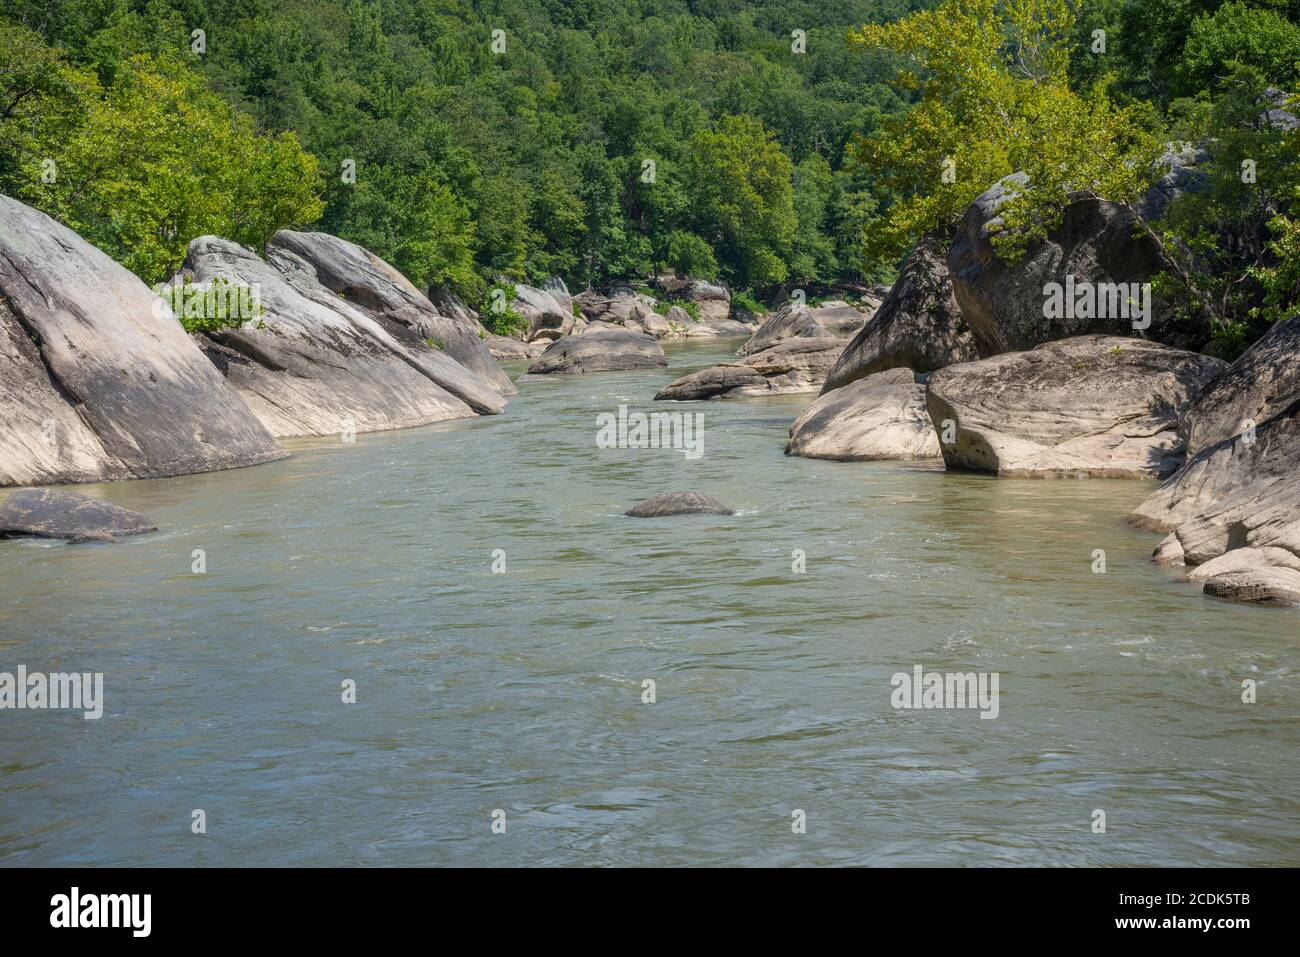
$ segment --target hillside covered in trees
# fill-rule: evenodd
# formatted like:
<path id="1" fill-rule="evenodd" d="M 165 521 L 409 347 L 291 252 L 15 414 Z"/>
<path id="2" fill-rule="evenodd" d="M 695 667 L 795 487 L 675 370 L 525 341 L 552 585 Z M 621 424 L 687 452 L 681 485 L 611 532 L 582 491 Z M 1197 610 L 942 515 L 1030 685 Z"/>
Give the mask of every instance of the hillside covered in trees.
<path id="1" fill-rule="evenodd" d="M 1237 351 L 1296 300 L 1300 167 L 1285 110 L 1300 61 L 1299 0 L 951 0 L 941 5 L 925 0 L 516 0 L 9 0 L 0 23 L 0 190 L 53 214 L 152 283 L 172 274 L 193 237 L 210 232 L 259 248 L 281 226 L 310 226 L 362 244 L 396 265 L 419 285 L 447 286 L 477 302 L 495 276 L 601 284 L 670 269 L 768 293 L 797 285 L 886 279 L 919 236 L 951 228 L 972 198 L 1008 172 L 1029 171 L 1034 185 L 1008 212 L 1022 242 L 1050 226 L 1072 189 L 1128 203 L 1149 183 L 1154 161 L 1170 141 L 1213 146 L 1198 164 L 1210 186 L 1153 229 L 1169 251 L 1164 282 L 1180 308 L 1211 323 L 1225 352 Z"/>

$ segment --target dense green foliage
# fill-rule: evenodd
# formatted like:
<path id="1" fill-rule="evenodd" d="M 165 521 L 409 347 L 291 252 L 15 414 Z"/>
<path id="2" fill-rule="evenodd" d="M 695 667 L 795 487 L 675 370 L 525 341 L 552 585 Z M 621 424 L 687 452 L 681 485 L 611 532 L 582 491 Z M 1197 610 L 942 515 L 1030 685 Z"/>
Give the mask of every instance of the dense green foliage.
<path id="1" fill-rule="evenodd" d="M 1262 332 L 1267 321 L 1292 314 L 1300 295 L 1294 260 L 1300 214 L 1300 132 L 1292 115 L 1300 58 L 1300 5 L 1293 0 L 1077 0 L 943 0 L 938 7 L 887 25 L 869 25 L 851 35 L 859 47 L 890 50 L 904 58 L 898 86 L 919 91 L 915 102 L 857 143 L 857 156 L 899 195 L 874 230 L 868 248 L 883 256 L 896 255 L 927 231 L 950 232 L 973 197 L 1010 172 L 1029 175 L 1003 210 L 996 245 L 1010 258 L 1056 223 L 1073 195 L 1090 195 L 1124 205 L 1157 249 L 1164 269 L 1157 279 L 1165 302 L 1212 334 L 1221 352 L 1231 357 Z M 1202 185 L 1159 219 L 1146 215 L 1140 201 L 1152 180 L 1164 172 L 1165 151 L 1196 152 L 1183 144 L 1195 144 Z"/>
<path id="2" fill-rule="evenodd" d="M 416 284 L 447 286 L 479 304 L 500 281 L 560 275 L 572 285 L 639 280 L 658 270 L 728 280 L 736 290 L 772 293 L 801 284 L 883 279 L 920 234 L 950 228 L 972 198 L 1007 172 L 1027 171 L 1031 184 L 1008 209 L 1001 244 L 1009 257 L 1055 221 L 1072 190 L 1135 206 L 1168 142 L 1197 143 L 1208 186 L 1163 220 L 1142 225 L 1164 250 L 1166 296 L 1191 319 L 1210 324 L 1227 352 L 1240 347 L 1300 299 L 1298 133 L 1269 120 L 1300 85 L 1300 0 L 277 0 L 9 0 L 0 19 L 0 189 L 52 212 L 151 281 L 171 273 L 192 237 L 211 231 L 257 247 L 279 227 L 310 225 L 361 243 L 398 265 Z"/>
<path id="3" fill-rule="evenodd" d="M 7 136 L 0 188 L 55 212 L 151 278 L 198 229 L 256 242 L 265 226 L 308 223 L 365 245 L 396 264 L 418 284 L 449 285 L 477 301 L 498 274 L 536 280 L 555 272 L 578 284 L 636 277 L 664 267 L 756 287 L 815 280 L 875 278 L 892 265 L 867 259 L 862 242 L 882 203 L 869 171 L 846 163 L 846 145 L 903 104 L 886 83 L 893 71 L 886 58 L 851 52 L 845 39 L 849 27 L 906 15 L 918 0 L 505 0 L 486 3 L 422 0 L 15 0 L 6 6 L 9 23 L 31 31 L 20 38 L 64 73 L 98 77 L 106 101 L 115 97 L 136 54 L 173 84 L 191 84 L 191 95 L 179 110 L 175 92 L 159 111 L 177 124 L 197 123 L 196 111 L 212 114 L 184 159 L 226 166 L 147 175 L 165 190 L 221 194 L 220 178 L 247 183 L 245 196 L 214 195 L 194 204 L 255 211 L 258 223 L 237 233 L 208 212 L 166 213 L 123 154 L 111 159 L 118 198 L 79 196 L 87 207 L 77 213 L 32 183 L 33 164 L 66 151 L 58 132 L 16 144 Z M 195 84 L 201 82 L 250 119 L 262 136 L 239 147 L 211 149 L 212 130 L 232 123 Z M 290 133 L 319 164 L 319 174 L 286 155 L 269 166 L 284 182 L 264 191 L 241 159 L 292 145 Z M 323 198 L 320 214 L 294 192 L 280 204 L 270 203 L 289 183 Z M 73 194 L 81 172 L 60 161 L 61 180 Z M 130 202 L 133 227 L 117 223 L 117 206 Z M 195 29 L 205 31 L 205 52 L 190 53 Z M 216 177 L 206 190 L 190 179 L 200 173 Z"/>

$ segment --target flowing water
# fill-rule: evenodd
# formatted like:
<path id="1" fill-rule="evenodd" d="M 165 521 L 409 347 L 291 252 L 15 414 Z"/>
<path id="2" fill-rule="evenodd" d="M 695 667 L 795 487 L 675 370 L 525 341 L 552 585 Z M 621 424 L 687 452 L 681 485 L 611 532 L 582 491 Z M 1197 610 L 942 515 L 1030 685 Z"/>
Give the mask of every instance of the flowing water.
<path id="1" fill-rule="evenodd" d="M 670 369 L 526 381 L 505 415 L 397 432 L 292 443 L 292 459 L 248 470 L 87 488 L 86 492 L 150 514 L 162 531 L 109 546 L 0 541 L 0 670 L 103 672 L 106 704 L 99 721 L 66 711 L 0 711 L 0 865 L 1046 864 L 1183 865 L 1300 864 L 1300 613 L 1217 603 L 1146 560 L 1157 537 L 1125 527 L 1121 517 L 1153 487 L 1138 482 L 1001 480 L 887 463 L 841 464 L 783 457 L 786 427 L 811 396 L 670 405 L 650 401 L 669 378 L 725 358 L 735 341 L 669 346 Z M 998 673 L 1001 703 L 995 720 L 971 710 L 895 710 L 890 676 L 919 665 L 927 671 Z M 694 461 L 671 449 L 597 449 L 597 413 L 631 410 L 704 412 L 704 457 Z M 634 501 L 672 488 L 711 491 L 738 514 L 637 520 L 620 516 Z M 1241 702 L 1243 679 L 1257 681 L 1257 704 Z M 193 550 L 206 551 L 207 574 L 192 574 Z M 190 833 L 195 808 L 206 812 L 206 834 Z M 342 703 L 343 681 L 356 681 L 356 704 Z M 1094 549 L 1106 551 L 1106 573 L 1093 574 Z M 805 811 L 807 833 L 792 832 L 793 811 Z M 1093 833 L 1094 810 L 1106 812 L 1106 834 Z M 506 833 L 492 832 L 495 810 L 505 811 Z M 644 680 L 655 681 L 655 702 L 642 703 Z M 806 554 L 806 573 L 793 572 L 795 549 Z"/>

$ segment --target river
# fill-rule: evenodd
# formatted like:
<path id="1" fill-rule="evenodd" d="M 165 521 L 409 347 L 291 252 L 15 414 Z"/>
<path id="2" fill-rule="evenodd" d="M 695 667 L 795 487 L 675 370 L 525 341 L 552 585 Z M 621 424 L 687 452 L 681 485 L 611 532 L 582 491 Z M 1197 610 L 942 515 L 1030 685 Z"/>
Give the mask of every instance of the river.
<path id="1" fill-rule="evenodd" d="M 0 711 L 0 865 L 811 865 L 1300 865 L 1300 615 L 1215 601 L 1147 560 L 1158 537 L 1126 527 L 1122 516 L 1154 487 L 1143 482 L 1004 480 L 890 463 L 844 464 L 783 457 L 786 429 L 811 395 L 671 405 L 650 401 L 668 379 L 726 358 L 736 341 L 668 345 L 670 369 L 525 381 L 506 414 L 404 431 L 289 443 L 294 457 L 255 469 L 78 489 L 150 515 L 162 530 L 112 546 L 0 540 L 0 670 L 103 672 L 105 705 L 99 721 L 66 711 Z M 671 449 L 597 449 L 597 414 L 630 410 L 704 412 L 704 456 L 694 461 Z M 892 674 L 925 671 L 997 673 L 1001 705 L 992 721 L 973 710 L 898 710 L 891 705 Z M 635 501 L 672 488 L 712 492 L 738 514 L 637 520 L 620 516 Z M 1257 703 L 1242 703 L 1242 680 L 1256 681 Z M 191 833 L 194 810 L 204 811 L 206 833 Z M 343 682 L 356 682 L 356 703 L 343 703 Z M 196 548 L 206 555 L 206 574 L 192 573 Z M 1094 550 L 1105 550 L 1106 572 L 1094 573 Z"/>

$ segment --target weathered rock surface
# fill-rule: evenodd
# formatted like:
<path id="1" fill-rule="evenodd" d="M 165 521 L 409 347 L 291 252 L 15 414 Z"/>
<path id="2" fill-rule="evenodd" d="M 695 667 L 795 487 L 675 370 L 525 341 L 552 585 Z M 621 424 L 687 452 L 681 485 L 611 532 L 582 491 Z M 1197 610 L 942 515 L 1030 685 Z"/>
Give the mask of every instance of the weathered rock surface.
<path id="1" fill-rule="evenodd" d="M 542 340 L 535 342 L 528 342 L 501 336 L 490 336 L 484 341 L 493 356 L 496 360 L 518 360 L 535 358 L 543 353 L 549 344 L 551 340 Z"/>
<path id="2" fill-rule="evenodd" d="M 955 427 L 955 442 L 940 444 L 947 467 L 989 472 L 1004 476 L 1056 477 L 1157 478 L 1172 474 L 1184 460 L 1184 444 L 1178 432 L 1179 417 L 1224 366 L 1220 360 L 1133 338 L 1085 336 L 1042 345 L 1035 349 L 952 366 L 933 373 L 927 383 L 927 406 L 942 441 L 946 422 Z"/>
<path id="3" fill-rule="evenodd" d="M 574 318 L 571 306 L 567 308 L 559 303 L 549 292 L 523 284 L 515 284 L 516 296 L 511 307 L 522 317 L 528 321 L 527 339 L 531 341 L 544 340 L 556 340 L 571 334 L 573 330 Z"/>
<path id="4" fill-rule="evenodd" d="M 780 342 L 795 338 L 834 338 L 851 336 L 867 322 L 867 316 L 843 302 L 833 302 L 814 307 L 788 302 L 766 317 L 749 340 L 736 351 L 739 356 L 746 356 L 760 352 Z"/>
<path id="5" fill-rule="evenodd" d="M 611 329 L 589 332 L 556 340 L 533 363 L 528 370 L 529 374 L 577 374 L 595 372 L 623 371 L 666 366 L 667 362 L 662 348 L 653 337 L 632 331 Z"/>
<path id="6" fill-rule="evenodd" d="M 1136 219 L 1121 206 L 1096 199 L 1077 198 L 1066 206 L 1062 222 L 1041 241 L 1033 244 L 1013 266 L 997 253 L 992 241 L 1004 205 L 1028 179 L 1023 173 L 1009 175 L 976 198 L 964 215 L 947 259 L 955 296 L 966 321 L 979 342 L 988 344 L 985 354 L 1034 348 L 1038 344 L 1086 334 L 1135 335 L 1192 349 L 1200 348 L 1208 339 L 1209 331 L 1192 322 L 1177 320 L 1172 310 L 1152 302 L 1148 327 L 1137 331 L 1147 319 L 1133 317 L 1130 301 L 1141 297 L 1136 294 L 1097 298 L 1088 313 L 1047 315 L 1044 287 L 1051 282 L 1077 289 L 1081 284 L 1122 283 L 1137 291 L 1161 268 L 1155 247 L 1145 236 L 1135 235 Z"/>
<path id="7" fill-rule="evenodd" d="M 1203 588 L 1205 594 L 1234 601 L 1286 607 L 1300 606 L 1300 572 L 1285 567 L 1265 567 L 1220 573 L 1205 581 Z"/>
<path id="8" fill-rule="evenodd" d="M 26 536 L 71 540 L 75 542 L 89 541 L 114 542 L 117 536 L 133 535 L 156 531 L 156 526 L 147 517 L 136 512 L 78 494 L 48 489 L 22 489 L 11 494 L 0 503 L 0 538 Z"/>
<path id="9" fill-rule="evenodd" d="M 845 345 L 845 340 L 833 338 L 810 339 L 796 338 L 787 340 L 736 363 L 725 363 L 678 378 L 656 394 L 655 400 L 694 400 L 728 396 L 751 396 L 794 393 L 817 392 Z"/>
<path id="10" fill-rule="evenodd" d="M 184 272 L 200 283 L 219 278 L 256 287 L 264 312 L 258 324 L 208 333 L 200 339 L 209 357 L 267 428 L 276 436 L 324 435 L 403 428 L 474 415 L 472 408 L 433 379 L 457 371 L 472 385 L 487 392 L 482 401 L 505 402 L 456 362 L 413 353 L 364 311 L 337 297 L 333 303 L 305 270 L 286 275 L 245 248 L 227 240 L 207 235 L 190 242 Z"/>
<path id="11" fill-rule="evenodd" d="M 1300 400 L 1260 425 L 1252 436 L 1241 435 L 1202 450 L 1129 516 L 1130 523 L 1149 530 L 1171 533 L 1158 546 L 1155 558 L 1161 564 L 1205 565 L 1225 555 L 1225 569 L 1237 570 L 1239 561 L 1250 567 L 1292 567 L 1293 561 L 1275 549 L 1300 556 Z M 1227 563 L 1226 556 L 1244 552 Z"/>
<path id="12" fill-rule="evenodd" d="M 1270 418 L 1300 398 L 1300 315 L 1274 325 L 1206 389 L 1202 397 L 1188 412 L 1184 421 L 1189 456 L 1245 432 Z"/>
<path id="13" fill-rule="evenodd" d="M 897 280 L 871 318 L 854 337 L 827 378 L 823 391 L 827 392 L 874 373 L 894 368 L 906 368 L 921 373 L 985 357 L 997 351 L 992 342 L 980 343 L 965 320 L 953 294 L 946 261 L 947 243 L 928 236 L 918 243 L 903 265 Z"/>
<path id="14" fill-rule="evenodd" d="M 0 195 L 0 486 L 158 477 L 254 465 L 283 457 L 284 453 L 187 336 L 168 308 L 134 275 L 73 232 L 42 213 L 12 199 Z"/>
<path id="15" fill-rule="evenodd" d="M 289 277 L 305 270 L 315 282 L 304 284 L 303 293 L 310 296 L 322 288 L 340 296 L 378 321 L 389 333 L 415 354 L 424 354 L 436 382 L 483 414 L 500 411 L 499 404 L 483 394 L 486 388 L 504 396 L 518 392 L 509 377 L 497 364 L 479 336 L 481 326 L 459 311 L 443 316 L 432 302 L 391 265 L 360 246 L 325 233 L 279 230 L 268 245 L 266 258 Z M 449 359 L 482 381 L 477 386 L 445 360 Z"/>
<path id="16" fill-rule="evenodd" d="M 785 454 L 840 461 L 937 458 L 941 453 L 937 437 L 926 408 L 925 389 L 908 369 L 891 369 L 855 381 L 844 387 L 822 395 L 792 424 Z"/>
<path id="17" fill-rule="evenodd" d="M 731 305 L 730 292 L 722 285 L 701 280 L 694 280 L 685 291 L 686 298 L 698 305 L 701 322 L 729 319 Z"/>
<path id="18" fill-rule="evenodd" d="M 694 492 L 669 492 L 641 501 L 624 513 L 627 516 L 642 518 L 701 513 L 733 515 L 734 511 L 715 498 L 706 494 Z"/>

